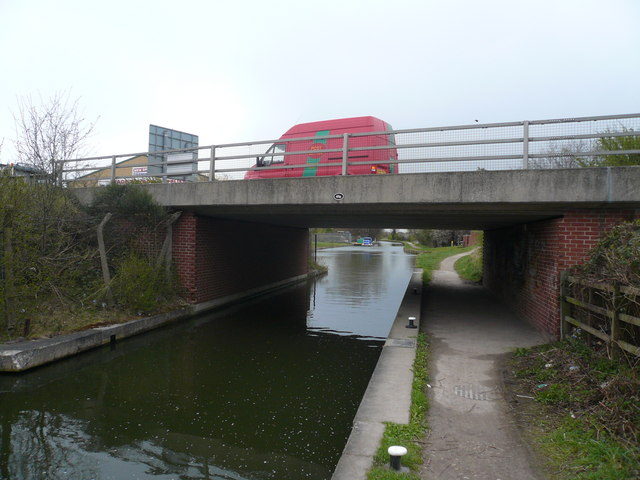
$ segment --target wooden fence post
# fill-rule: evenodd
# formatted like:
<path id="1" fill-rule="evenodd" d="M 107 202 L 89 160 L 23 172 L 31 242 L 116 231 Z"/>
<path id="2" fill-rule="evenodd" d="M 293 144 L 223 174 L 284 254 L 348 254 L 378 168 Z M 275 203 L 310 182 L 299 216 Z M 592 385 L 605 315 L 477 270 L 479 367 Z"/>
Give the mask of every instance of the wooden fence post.
<path id="1" fill-rule="evenodd" d="M 160 253 L 156 262 L 156 268 L 159 268 L 164 262 L 165 264 L 167 278 L 168 280 L 170 273 L 171 269 L 172 257 L 172 235 L 173 231 L 172 226 L 174 222 L 178 220 L 182 213 L 183 212 L 179 211 L 172 214 L 169 218 L 167 222 L 167 228 L 165 238 Z"/>
<path id="2" fill-rule="evenodd" d="M 114 301 L 111 289 L 111 279 L 108 266 L 106 250 L 104 242 L 103 230 L 104 226 L 112 216 L 112 213 L 107 213 L 97 228 L 97 234 L 102 271 L 106 290 L 107 302 L 110 308 L 114 305 Z"/>
<path id="3" fill-rule="evenodd" d="M 12 239 L 12 212 L 13 206 L 7 204 L 4 228 L 4 249 L 3 253 L 5 266 L 4 270 L 4 290 L 5 298 L 6 328 L 8 333 L 12 335 L 16 327 L 15 305 L 14 276 L 14 253 Z"/>
<path id="4" fill-rule="evenodd" d="M 620 353 L 620 347 L 618 343 L 620 335 L 620 313 L 622 301 L 619 282 L 614 283 L 613 302 L 613 310 L 611 320 L 610 343 L 610 351 L 612 359 L 617 359 Z"/>

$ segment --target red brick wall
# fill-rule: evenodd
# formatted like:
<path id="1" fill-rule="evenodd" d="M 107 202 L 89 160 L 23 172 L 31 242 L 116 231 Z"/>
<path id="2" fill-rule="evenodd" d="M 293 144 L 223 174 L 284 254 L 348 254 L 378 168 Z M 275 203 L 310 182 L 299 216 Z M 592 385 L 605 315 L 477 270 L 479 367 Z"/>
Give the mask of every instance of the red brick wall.
<path id="1" fill-rule="evenodd" d="M 190 302 L 195 303 L 197 298 L 196 267 L 196 247 L 197 217 L 189 212 L 183 212 L 179 219 L 173 224 L 172 252 L 172 256 L 177 275 L 183 290 L 182 294 Z"/>
<path id="2" fill-rule="evenodd" d="M 307 273 L 308 245 L 308 229 L 281 227 L 263 224 L 223 220 L 197 216 L 191 213 L 184 213 L 174 227 L 173 248 L 174 261 L 178 275 L 186 297 L 191 303 L 198 303 L 246 291 Z"/>
<path id="3" fill-rule="evenodd" d="M 145 227 L 144 222 L 138 222 L 125 218 L 120 217 L 112 220 L 106 224 L 104 235 L 107 249 L 122 247 L 127 247 L 132 249 L 137 253 L 146 257 L 151 261 L 155 261 L 159 254 L 166 235 L 166 226 L 163 224 L 156 225 L 155 228 L 146 226 Z"/>
<path id="4" fill-rule="evenodd" d="M 480 243 L 481 237 L 481 232 L 473 231 L 469 234 L 463 235 L 463 246 L 465 247 L 470 246 L 477 245 Z"/>
<path id="5" fill-rule="evenodd" d="M 561 218 L 485 232 L 484 243 L 484 285 L 498 296 L 538 329 L 555 337 L 559 337 L 559 281 L 561 272 L 584 262 L 599 239 L 615 225 L 639 217 L 639 211 L 600 211 L 570 210 Z"/>

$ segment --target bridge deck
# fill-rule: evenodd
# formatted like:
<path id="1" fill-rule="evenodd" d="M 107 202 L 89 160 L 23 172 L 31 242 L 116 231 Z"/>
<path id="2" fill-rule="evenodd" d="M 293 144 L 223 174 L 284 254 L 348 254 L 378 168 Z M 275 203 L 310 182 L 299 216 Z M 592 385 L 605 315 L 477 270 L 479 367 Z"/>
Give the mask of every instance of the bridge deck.
<path id="1" fill-rule="evenodd" d="M 601 209 L 640 208 L 640 166 L 573 169 L 459 172 L 394 175 L 375 175 L 203 182 L 178 184 L 150 184 L 145 186 L 161 204 L 207 216 L 299 227 L 362 226 L 396 228 L 443 228 L 490 229 L 556 217 L 571 209 Z M 94 190 L 78 188 L 78 197 L 88 202 Z"/>

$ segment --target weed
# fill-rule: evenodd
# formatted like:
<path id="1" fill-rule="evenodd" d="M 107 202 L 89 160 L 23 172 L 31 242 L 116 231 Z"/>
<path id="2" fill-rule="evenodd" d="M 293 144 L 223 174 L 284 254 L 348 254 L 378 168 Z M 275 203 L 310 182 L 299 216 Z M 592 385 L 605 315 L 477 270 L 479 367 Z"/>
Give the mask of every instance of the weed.
<path id="1" fill-rule="evenodd" d="M 482 249 L 479 248 L 469 255 L 462 257 L 455 263 L 454 267 L 459 276 L 467 280 L 478 283 L 482 281 L 483 275 L 483 266 Z"/>
<path id="2" fill-rule="evenodd" d="M 551 432 L 542 435 L 539 439 L 543 449 L 553 465 L 553 469 L 559 473 L 558 478 L 567 478 L 578 480 L 621 480 L 635 478 L 640 474 L 638 462 L 640 451 L 637 447 L 633 448 L 626 448 L 608 436 L 599 434 L 597 429 L 586 426 L 582 420 L 567 416 L 559 420 Z"/>
<path id="3" fill-rule="evenodd" d="M 516 413 L 533 440 L 535 446 L 546 460 L 549 477 L 554 480 L 616 480 L 640 478 L 640 407 L 640 378 L 637 371 L 624 364 L 612 362 L 578 341 L 569 340 L 518 351 L 512 355 L 511 383 L 507 382 L 513 394 L 535 396 L 536 402 L 520 403 Z M 546 376 L 551 377 L 549 381 L 540 382 Z"/>
<path id="4" fill-rule="evenodd" d="M 568 387 L 564 385 L 554 384 L 544 387 L 536 393 L 535 398 L 538 401 L 544 404 L 555 404 L 568 402 L 570 400 L 570 396 Z"/>
<path id="5" fill-rule="evenodd" d="M 374 468 L 368 475 L 368 480 L 420 480 L 420 477 L 413 473 L 401 473 L 395 472 L 389 469 L 378 468 Z"/>
<path id="6" fill-rule="evenodd" d="M 596 373 L 599 380 L 604 381 L 609 377 L 618 373 L 620 365 L 616 362 L 607 358 L 597 358 L 594 363 L 593 367 L 594 373 Z"/>

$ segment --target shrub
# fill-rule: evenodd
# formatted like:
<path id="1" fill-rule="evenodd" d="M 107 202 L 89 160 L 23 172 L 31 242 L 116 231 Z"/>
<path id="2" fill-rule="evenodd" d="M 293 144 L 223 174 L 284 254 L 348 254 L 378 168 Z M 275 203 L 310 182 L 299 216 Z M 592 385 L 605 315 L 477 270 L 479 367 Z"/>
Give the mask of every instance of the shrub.
<path id="1" fill-rule="evenodd" d="M 145 217 L 158 220 L 162 219 L 165 214 L 165 209 L 156 202 L 148 191 L 135 184 L 111 184 L 97 190 L 94 200 L 89 208 L 90 213 L 98 217 L 99 222 L 107 212 L 117 215 L 127 217 Z"/>
<path id="2" fill-rule="evenodd" d="M 11 338 L 21 323 L 36 316 L 44 303 L 66 311 L 78 302 L 84 286 L 94 278 L 91 226 L 86 215 L 82 212 L 77 201 L 68 191 L 50 184 L 28 183 L 20 178 L 12 177 L 3 171 L 0 179 L 0 322 Z"/>
<path id="3" fill-rule="evenodd" d="M 171 281 L 166 278 L 163 270 L 150 265 L 136 253 L 130 253 L 120 259 L 116 266 L 116 274 L 112 282 L 112 289 L 115 300 L 122 307 L 130 311 L 138 313 L 145 313 L 153 310 L 161 302 L 174 296 Z"/>
<path id="4" fill-rule="evenodd" d="M 589 261 L 581 268 L 579 273 L 596 281 L 617 281 L 626 285 L 640 286 L 640 219 L 633 222 L 623 223 L 613 228 L 592 250 Z"/>

